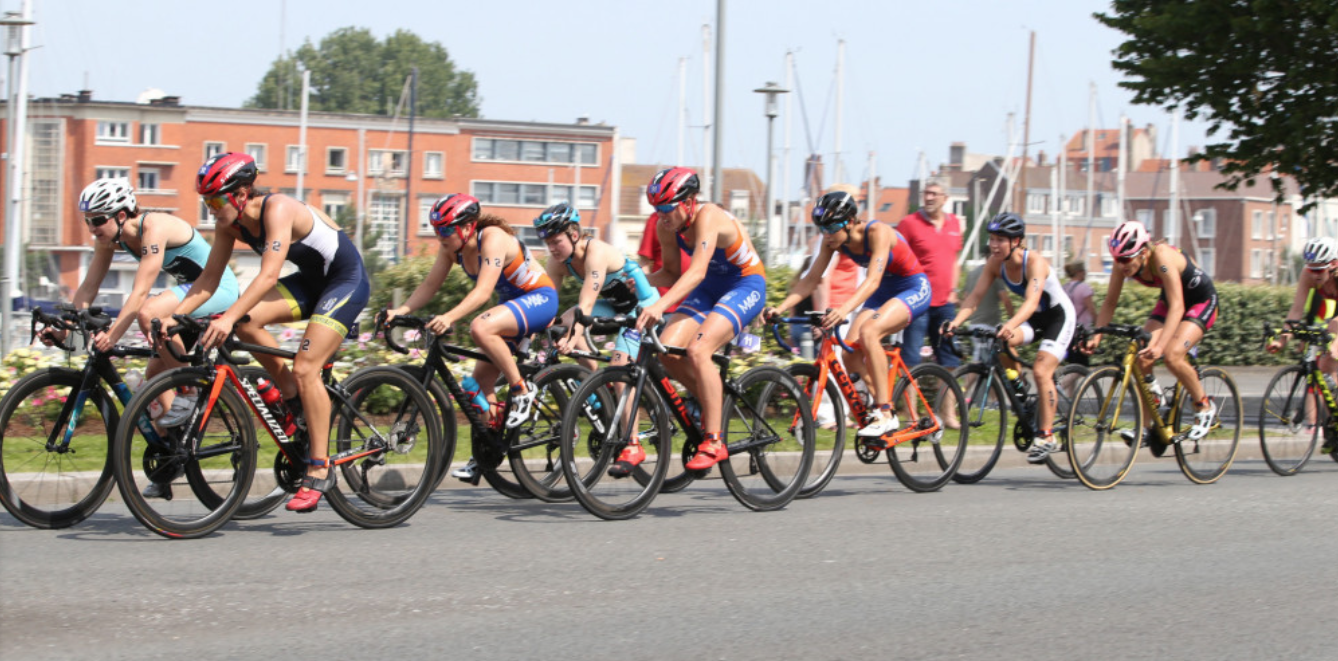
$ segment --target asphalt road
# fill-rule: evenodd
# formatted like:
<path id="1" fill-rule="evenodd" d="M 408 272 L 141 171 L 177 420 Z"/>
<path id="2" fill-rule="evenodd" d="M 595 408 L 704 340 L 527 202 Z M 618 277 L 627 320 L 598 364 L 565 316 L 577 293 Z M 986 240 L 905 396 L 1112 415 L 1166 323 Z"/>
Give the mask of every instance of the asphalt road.
<path id="1" fill-rule="evenodd" d="M 577 506 L 510 501 L 485 489 L 442 489 L 406 526 L 373 532 L 352 528 L 326 508 L 313 515 L 282 514 L 228 526 L 207 540 L 169 541 L 146 532 L 115 502 L 76 528 L 60 531 L 31 530 L 0 513 L 0 659 L 421 659 L 1151 659 L 1338 659 L 1332 627 L 1338 598 L 1338 535 L 1333 534 L 1338 464 L 1321 457 L 1296 478 L 1276 477 L 1259 461 L 1243 460 L 1218 485 L 1192 486 L 1170 460 L 1139 462 L 1128 479 L 1110 492 L 1093 492 L 1034 467 L 1002 470 L 976 486 L 950 485 L 937 494 L 912 494 L 887 474 L 840 475 L 821 496 L 770 514 L 746 511 L 713 479 L 659 499 L 641 518 L 623 522 L 597 521 Z"/>

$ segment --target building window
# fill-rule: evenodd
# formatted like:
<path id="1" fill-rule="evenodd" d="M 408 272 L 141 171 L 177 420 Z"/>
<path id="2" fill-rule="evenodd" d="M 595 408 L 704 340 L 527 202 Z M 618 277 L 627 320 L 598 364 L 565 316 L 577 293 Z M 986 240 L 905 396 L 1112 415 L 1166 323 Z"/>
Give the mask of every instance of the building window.
<path id="1" fill-rule="evenodd" d="M 252 157 L 255 161 L 258 170 L 263 172 L 267 170 L 267 149 L 265 144 L 255 143 L 247 143 L 244 148 L 245 153 Z"/>
<path id="2" fill-rule="evenodd" d="M 1140 209 L 1135 212 L 1135 219 L 1142 224 L 1151 233 L 1155 231 L 1153 220 L 1154 211 L 1151 209 Z"/>
<path id="3" fill-rule="evenodd" d="M 203 148 L 205 159 L 206 160 L 224 152 L 225 150 L 225 143 L 221 142 L 205 142 Z"/>
<path id="4" fill-rule="evenodd" d="M 205 203 L 203 197 L 200 197 L 198 205 L 198 227 L 202 229 L 213 229 L 216 225 L 216 220 L 208 207 Z"/>
<path id="5" fill-rule="evenodd" d="M 121 167 L 104 167 L 95 168 L 95 179 L 110 179 L 119 178 L 128 180 L 130 177 L 130 172 L 129 168 Z"/>
<path id="6" fill-rule="evenodd" d="M 140 143 L 144 145 L 156 145 L 160 144 L 160 125 L 153 123 L 142 123 L 140 127 Z"/>
<path id="7" fill-rule="evenodd" d="M 1194 214 L 1194 224 L 1196 235 L 1198 239 L 1210 239 L 1215 238 L 1216 218 L 1216 213 L 1215 209 L 1201 209 Z"/>
<path id="8" fill-rule="evenodd" d="M 485 204 L 491 204 L 536 207 L 544 207 L 564 201 L 571 202 L 579 208 L 591 208 L 595 206 L 598 194 L 598 186 L 580 186 L 578 198 L 573 199 L 571 185 L 555 185 L 536 183 L 521 183 L 476 181 L 471 184 L 471 194 Z"/>
<path id="9" fill-rule="evenodd" d="M 347 149 L 342 147 L 331 147 L 326 149 L 326 173 L 337 175 L 344 174 L 347 169 Z"/>
<path id="10" fill-rule="evenodd" d="M 598 165 L 598 145 L 587 143 L 509 140 L 486 138 L 473 138 L 472 158 L 476 161 L 505 161 L 561 163 L 587 165 Z"/>
<path id="11" fill-rule="evenodd" d="M 96 143 L 129 143 L 130 139 L 129 126 L 129 122 L 98 121 L 97 128 Z"/>
<path id="12" fill-rule="evenodd" d="M 322 203 L 322 211 L 330 218 L 338 223 L 340 215 L 348 205 L 349 197 L 348 193 L 339 191 L 323 191 L 321 195 Z"/>
<path id="13" fill-rule="evenodd" d="M 1263 215 L 1263 211 L 1257 210 L 1252 213 L 1252 223 L 1251 238 L 1254 239 L 1261 240 L 1264 238 Z"/>
<path id="14" fill-rule="evenodd" d="M 1044 213 L 1046 209 L 1046 199 L 1047 195 L 1035 193 L 1027 193 L 1027 213 Z"/>
<path id="15" fill-rule="evenodd" d="M 369 161 L 368 166 L 369 173 L 374 176 L 396 176 L 403 177 L 406 173 L 405 165 L 407 154 L 403 151 L 379 150 L 370 150 L 368 156 Z"/>
<path id="16" fill-rule="evenodd" d="M 297 145 L 287 145 L 285 152 L 285 173 L 307 172 L 304 166 L 303 151 L 301 146 Z"/>
<path id="17" fill-rule="evenodd" d="M 156 168 L 152 168 L 140 167 L 138 174 L 138 182 L 137 189 L 141 192 L 157 191 L 160 187 L 160 171 Z"/>
<path id="18" fill-rule="evenodd" d="M 1216 263 L 1215 258 L 1215 250 L 1212 248 L 1201 247 L 1199 250 L 1200 260 L 1199 267 L 1211 278 L 1215 278 L 1215 267 Z"/>
<path id="19" fill-rule="evenodd" d="M 444 175 L 444 154 L 441 152 L 424 152 L 423 178 L 441 179 Z"/>
<path id="20" fill-rule="evenodd" d="M 419 197 L 418 204 L 417 223 L 418 227 L 417 232 L 420 235 L 435 235 L 435 231 L 431 224 L 430 217 L 431 210 L 436 199 L 433 197 Z"/>
<path id="21" fill-rule="evenodd" d="M 1275 213 L 1270 211 L 1265 214 L 1266 233 L 1268 240 L 1273 240 L 1276 236 Z"/>
<path id="22" fill-rule="evenodd" d="M 1263 266 L 1262 251 L 1258 249 L 1252 249 L 1250 255 L 1250 277 L 1255 278 L 1262 278 L 1263 272 Z"/>
<path id="23" fill-rule="evenodd" d="M 373 193 L 369 206 L 368 221 L 369 225 L 374 231 L 379 232 L 378 240 L 373 249 L 385 259 L 394 259 L 399 241 L 402 195 L 396 194 Z"/>
<path id="24" fill-rule="evenodd" d="M 729 193 L 729 207 L 730 211 L 736 218 L 745 219 L 751 217 L 749 210 L 750 194 L 748 190 L 731 190 Z"/>
<path id="25" fill-rule="evenodd" d="M 1102 217 L 1109 218 L 1113 218 L 1117 217 L 1118 213 L 1117 205 L 1118 201 L 1115 196 L 1101 196 L 1100 213 Z"/>

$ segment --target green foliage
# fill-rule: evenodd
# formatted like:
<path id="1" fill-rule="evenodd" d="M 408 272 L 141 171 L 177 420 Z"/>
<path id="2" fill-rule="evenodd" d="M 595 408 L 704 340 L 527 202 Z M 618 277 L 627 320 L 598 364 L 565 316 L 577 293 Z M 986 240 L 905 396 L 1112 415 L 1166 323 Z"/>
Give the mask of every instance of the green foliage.
<path id="1" fill-rule="evenodd" d="M 1244 1 L 1238 0 L 1114 0 L 1108 13 L 1095 13 L 1096 20 L 1129 36 L 1115 52 L 1114 67 L 1129 77 L 1120 85 L 1135 92 L 1134 103 L 1168 107 L 1183 107 L 1188 118 L 1206 117 L 1211 137 L 1226 129 L 1226 141 L 1210 144 L 1190 161 L 1222 158 L 1228 179 L 1224 186 L 1232 190 L 1260 175 L 1275 170 L 1294 176 L 1309 196 L 1338 197 L 1338 161 L 1332 158 L 1332 146 L 1338 143 L 1338 123 L 1332 120 L 1338 91 L 1338 5 L 1331 0 Z M 1279 182 L 1273 181 L 1275 195 L 1282 200 Z"/>
<path id="2" fill-rule="evenodd" d="M 386 268 L 387 262 L 375 248 L 381 237 L 382 231 L 369 223 L 364 224 L 362 245 L 358 246 L 374 292 L 380 288 L 379 274 Z M 332 220 L 352 239 L 356 242 L 357 232 L 357 219 L 358 213 L 356 207 L 352 205 L 344 205 Z"/>
<path id="3" fill-rule="evenodd" d="M 414 67 L 418 68 L 417 98 L 419 115 L 426 117 L 479 116 L 479 100 L 474 74 L 456 67 L 440 42 L 426 42 L 412 32 L 400 29 L 379 42 L 366 28 L 345 27 L 328 34 L 317 47 L 308 40 L 291 55 L 277 59 L 259 83 L 256 94 L 245 103 L 246 107 L 291 109 L 300 106 L 301 68 L 311 71 L 311 110 L 388 115 L 393 113 L 404 89 L 405 80 Z"/>

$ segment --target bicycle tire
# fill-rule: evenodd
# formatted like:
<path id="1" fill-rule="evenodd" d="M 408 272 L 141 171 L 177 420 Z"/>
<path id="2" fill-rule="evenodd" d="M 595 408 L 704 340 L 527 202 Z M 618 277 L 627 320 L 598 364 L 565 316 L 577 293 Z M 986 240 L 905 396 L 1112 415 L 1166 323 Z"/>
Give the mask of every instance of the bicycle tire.
<path id="1" fill-rule="evenodd" d="M 1216 424 L 1205 437 L 1195 440 L 1185 439 L 1194 418 L 1194 407 L 1188 396 L 1182 398 L 1184 406 L 1177 417 L 1175 428 L 1180 441 L 1175 444 L 1175 454 L 1182 471 L 1188 479 L 1197 484 L 1211 484 L 1222 478 L 1230 468 L 1238 451 L 1243 420 L 1241 399 L 1235 382 L 1225 371 L 1215 367 L 1207 367 L 1200 370 L 1200 381 L 1206 393 L 1218 408 Z"/>
<path id="2" fill-rule="evenodd" d="M 545 502 L 556 503 L 571 501 L 574 497 L 565 482 L 565 475 L 559 464 L 561 452 L 559 437 L 563 414 L 574 403 L 570 396 L 591 373 L 589 369 L 574 363 L 561 363 L 544 368 L 532 379 L 539 392 L 533 404 L 534 414 L 529 422 L 509 434 L 513 437 L 508 459 L 519 484 L 538 499 Z M 596 396 L 592 396 L 593 406 L 602 406 L 603 402 Z"/>
<path id="3" fill-rule="evenodd" d="M 1310 461 L 1323 436 L 1322 431 L 1329 419 L 1329 411 L 1320 399 L 1318 390 L 1310 385 L 1307 370 L 1300 365 L 1291 365 L 1279 370 L 1270 380 L 1261 399 L 1258 417 L 1258 431 L 1262 454 L 1269 468 L 1278 475 L 1285 476 L 1295 475 Z"/>
<path id="4" fill-rule="evenodd" d="M 983 363 L 973 363 L 958 368 L 953 374 L 967 402 L 966 426 L 969 430 L 967 451 L 961 465 L 952 479 L 959 484 L 973 484 L 985 478 L 999 461 L 1009 428 L 1008 421 L 1010 404 L 1000 378 L 989 378 L 991 369 Z M 990 430 L 996 424 L 998 429 Z"/>
<path id="5" fill-rule="evenodd" d="M 230 521 L 248 494 L 256 463 L 255 428 L 248 408 L 233 388 L 223 388 L 211 408 L 205 395 L 217 377 L 212 369 L 188 367 L 163 372 L 147 382 L 126 406 L 113 443 L 113 466 L 119 492 L 132 515 L 154 533 L 170 538 L 198 538 L 212 533 Z M 148 407 L 164 393 L 183 386 L 195 387 L 201 395 L 197 404 L 201 417 L 193 424 L 187 424 L 171 429 L 153 428 L 160 441 L 150 441 L 137 422 L 148 415 Z M 150 483 L 165 485 L 170 498 L 144 498 L 141 490 Z M 194 499 L 177 497 L 175 485 L 185 480 Z"/>
<path id="6" fill-rule="evenodd" d="M 387 365 L 358 369 L 339 384 L 338 390 L 346 394 L 346 402 L 333 397 L 330 446 L 331 458 L 341 455 L 363 456 L 330 469 L 338 476 L 337 484 L 325 495 L 331 507 L 348 522 L 363 528 L 376 529 L 396 526 L 414 515 L 432 493 L 442 450 L 440 425 L 436 415 L 436 404 L 423 386 L 402 370 Z"/>
<path id="7" fill-rule="evenodd" d="M 47 449 L 48 440 L 54 435 L 64 437 L 57 429 L 66 427 L 62 403 L 79 391 L 83 378 L 82 371 L 64 368 L 47 368 L 27 375 L 13 384 L 0 402 L 0 503 L 17 519 L 27 525 L 43 529 L 60 529 L 75 525 L 94 513 L 114 488 L 110 448 L 119 417 L 112 399 L 99 380 L 89 394 L 89 405 L 83 406 L 74 436 L 64 452 Z M 86 447 L 86 459 L 79 457 L 80 450 Z"/>
<path id="8" fill-rule="evenodd" d="M 233 515 L 236 520 L 251 520 L 267 515 L 282 504 L 292 492 L 287 489 L 273 477 L 274 470 L 263 477 L 259 467 L 259 448 L 257 448 L 257 471 L 252 480 L 251 489 L 252 494 L 257 488 L 257 480 L 263 485 L 273 482 L 273 487 L 264 495 L 247 497 Z M 271 379 L 267 371 L 257 366 L 242 366 L 237 368 L 238 377 L 248 381 L 254 385 L 257 379 L 262 378 Z M 281 453 L 275 452 L 275 462 L 278 463 Z M 238 393 L 242 398 L 247 399 L 243 393 Z M 202 496 L 197 493 L 197 498 Z"/>
<path id="9" fill-rule="evenodd" d="M 1066 449 L 1076 477 L 1086 486 L 1095 490 L 1109 490 L 1126 477 L 1138 455 L 1144 428 L 1144 421 L 1139 392 L 1131 377 L 1127 381 L 1121 367 L 1106 366 L 1092 370 L 1077 389 L 1068 417 L 1069 439 Z"/>
<path id="10" fill-rule="evenodd" d="M 886 452 L 889 464 L 899 481 L 908 488 L 917 492 L 935 492 L 952 479 L 967 454 L 969 427 L 959 424 L 957 429 L 948 429 L 944 421 L 951 420 L 949 413 L 954 407 L 957 421 L 967 420 L 966 400 L 953 373 L 941 366 L 931 363 L 923 363 L 911 368 L 910 373 L 923 398 L 917 403 L 909 391 L 910 381 L 901 378 L 893 389 L 891 399 L 902 420 L 903 428 L 929 428 L 937 424 L 942 432 L 924 436 L 889 447 Z M 920 455 L 926 442 L 930 448 L 933 461 L 925 461 Z M 927 405 L 929 415 L 921 415 L 920 403 Z"/>
<path id="11" fill-rule="evenodd" d="M 455 454 L 458 430 L 454 401 L 442 382 L 435 377 L 427 381 L 426 389 L 435 404 L 442 436 L 442 447 L 441 460 L 436 469 L 433 491 L 437 490 L 448 473 Z M 421 365 L 400 365 L 399 368 L 409 374 L 412 379 L 421 385 L 425 379 L 425 367 Z"/>
<path id="12" fill-rule="evenodd" d="M 531 492 L 523 486 L 514 474 L 509 461 L 509 452 L 501 449 L 494 449 L 491 445 L 494 441 L 493 434 L 507 434 L 507 429 L 498 430 L 488 429 L 482 438 L 477 438 L 475 434 L 476 430 L 471 424 L 471 458 L 476 459 L 480 457 L 495 456 L 497 460 L 496 464 L 486 461 L 478 461 L 479 476 L 497 492 L 511 499 L 523 500 L 536 498 Z M 508 388 L 505 378 L 499 375 L 493 387 L 495 391 Z"/>
<path id="13" fill-rule="evenodd" d="M 835 421 L 835 429 L 831 431 L 831 440 L 826 439 L 826 431 L 819 426 L 815 431 L 816 439 L 813 465 L 810 470 L 808 480 L 795 498 L 809 498 L 821 492 L 836 474 L 844 454 L 846 442 L 847 430 L 844 398 L 834 379 L 829 376 L 823 387 L 823 401 L 832 407 Z M 818 377 L 819 367 L 811 363 L 797 363 L 787 366 L 786 370 L 797 380 L 806 393 L 811 393 L 811 382 Z"/>
<path id="14" fill-rule="evenodd" d="M 670 463 L 677 460 L 672 451 L 669 413 L 656 390 L 647 383 L 638 391 L 633 367 L 607 367 L 586 378 L 572 395 L 573 401 L 583 402 L 593 395 L 605 403 L 590 420 L 591 409 L 571 405 L 564 411 L 560 431 L 560 465 L 573 496 L 588 512 L 604 520 L 621 520 L 633 517 L 644 511 L 661 491 Z M 617 458 L 634 432 L 646 453 L 646 459 L 636 468 L 644 473 L 644 478 L 608 476 L 607 471 Z M 627 405 L 632 406 L 632 414 L 615 417 Z M 619 384 L 624 396 L 616 396 Z"/>
<path id="15" fill-rule="evenodd" d="M 727 389 L 723 404 L 723 440 L 730 448 L 729 456 L 716 464 L 731 494 L 744 506 L 755 511 L 777 510 L 788 505 L 805 485 L 814 459 L 816 428 L 808 398 L 797 380 L 786 371 L 771 366 L 760 366 L 747 371 L 734 382 L 732 389 Z"/>
<path id="16" fill-rule="evenodd" d="M 1088 367 L 1076 364 L 1068 364 L 1060 367 L 1055 373 L 1057 398 L 1057 403 L 1052 428 L 1055 438 L 1060 444 L 1061 450 L 1047 455 L 1044 464 L 1055 476 L 1064 479 L 1075 479 L 1076 477 L 1069 462 L 1066 449 L 1068 436 L 1067 418 L 1076 389 L 1090 372 Z"/>

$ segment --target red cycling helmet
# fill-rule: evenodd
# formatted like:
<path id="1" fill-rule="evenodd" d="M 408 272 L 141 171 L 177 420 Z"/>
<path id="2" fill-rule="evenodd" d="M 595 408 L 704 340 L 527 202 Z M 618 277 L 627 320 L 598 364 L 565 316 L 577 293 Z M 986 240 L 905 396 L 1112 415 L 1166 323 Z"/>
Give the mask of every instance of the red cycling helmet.
<path id="1" fill-rule="evenodd" d="M 255 161 L 249 154 L 233 152 L 225 152 L 212 157 L 203 164 L 198 172 L 196 189 L 199 194 L 208 197 L 213 197 L 229 193 L 245 185 L 253 184 L 258 172 Z"/>
<path id="2" fill-rule="evenodd" d="M 471 223 L 477 220 L 481 212 L 480 203 L 475 197 L 465 194 L 449 194 L 437 200 L 433 205 L 430 212 L 430 222 L 435 227 L 445 227 Z"/>
<path id="3" fill-rule="evenodd" d="M 689 199 L 696 195 L 700 188 L 700 181 L 697 175 L 693 170 L 682 167 L 673 167 L 659 171 L 652 179 L 647 188 L 647 199 L 652 206 L 662 206 L 679 203 Z"/>

